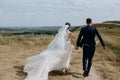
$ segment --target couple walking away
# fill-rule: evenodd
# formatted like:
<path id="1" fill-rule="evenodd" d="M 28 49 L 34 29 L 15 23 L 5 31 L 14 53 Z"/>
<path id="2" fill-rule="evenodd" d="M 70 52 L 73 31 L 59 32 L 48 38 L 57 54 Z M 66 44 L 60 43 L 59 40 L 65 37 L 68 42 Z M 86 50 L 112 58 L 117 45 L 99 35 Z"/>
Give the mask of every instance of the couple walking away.
<path id="1" fill-rule="evenodd" d="M 76 45 L 74 43 L 74 37 L 70 31 L 69 30 L 69 29 L 71 25 L 69 22 L 65 23 L 65 25 L 61 28 L 58 31 L 58 32 L 54 38 L 45 50 L 37 55 L 30 57 L 27 58 L 27 63 L 24 68 L 24 72 L 28 73 L 25 79 L 26 80 L 48 80 L 48 75 L 50 71 L 55 70 L 63 70 L 64 73 L 68 71 L 69 70 L 68 68 L 70 64 L 70 59 L 72 51 L 72 45 L 74 45 L 76 50 L 78 50 L 79 46 L 82 47 L 83 47 L 83 69 L 84 71 L 83 76 L 86 77 L 87 77 L 90 71 L 90 70 L 92 63 L 92 59 L 94 55 L 96 45 L 95 40 L 95 35 L 97 35 L 101 43 L 104 48 L 105 49 L 106 49 L 105 45 L 97 29 L 91 26 L 91 23 L 92 21 L 89 17 L 86 21 L 87 25 L 86 27 L 82 28 L 78 37 L 78 39 Z"/>

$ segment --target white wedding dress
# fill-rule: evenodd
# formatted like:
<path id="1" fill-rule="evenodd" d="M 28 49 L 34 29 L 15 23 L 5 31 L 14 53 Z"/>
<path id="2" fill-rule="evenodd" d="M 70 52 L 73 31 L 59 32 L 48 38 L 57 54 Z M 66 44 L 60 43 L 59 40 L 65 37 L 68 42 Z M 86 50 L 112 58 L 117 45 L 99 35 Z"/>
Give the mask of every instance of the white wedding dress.
<path id="1" fill-rule="evenodd" d="M 47 49 L 37 55 L 30 57 L 27 59 L 27 63 L 24 68 L 24 72 L 27 72 L 28 73 L 25 79 L 26 80 L 48 80 L 48 73 L 53 70 L 59 70 L 57 69 L 67 68 L 69 66 L 72 49 L 72 46 L 70 42 L 70 40 L 68 36 L 69 36 L 70 31 L 66 29 L 70 26 L 66 25 L 64 26 L 58 30 L 58 34 L 56 34 L 56 35 L 52 42 L 49 44 Z"/>

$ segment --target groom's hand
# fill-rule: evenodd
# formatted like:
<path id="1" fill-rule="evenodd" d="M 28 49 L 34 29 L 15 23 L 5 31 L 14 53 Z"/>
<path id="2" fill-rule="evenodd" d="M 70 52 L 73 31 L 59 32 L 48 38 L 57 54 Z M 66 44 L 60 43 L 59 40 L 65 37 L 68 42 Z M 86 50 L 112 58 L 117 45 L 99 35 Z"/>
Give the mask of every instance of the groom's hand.
<path id="1" fill-rule="evenodd" d="M 80 48 L 77 46 L 76 45 L 75 50 L 78 50 Z"/>

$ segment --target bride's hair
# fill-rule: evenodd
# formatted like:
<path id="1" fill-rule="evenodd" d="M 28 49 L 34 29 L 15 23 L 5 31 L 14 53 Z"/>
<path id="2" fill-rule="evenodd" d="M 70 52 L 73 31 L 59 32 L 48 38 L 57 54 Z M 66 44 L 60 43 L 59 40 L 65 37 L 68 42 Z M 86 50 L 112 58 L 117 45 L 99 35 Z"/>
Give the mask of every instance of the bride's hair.
<path id="1" fill-rule="evenodd" d="M 69 26 L 68 29 L 70 28 L 71 24 L 70 22 L 67 22 L 64 24 Z"/>

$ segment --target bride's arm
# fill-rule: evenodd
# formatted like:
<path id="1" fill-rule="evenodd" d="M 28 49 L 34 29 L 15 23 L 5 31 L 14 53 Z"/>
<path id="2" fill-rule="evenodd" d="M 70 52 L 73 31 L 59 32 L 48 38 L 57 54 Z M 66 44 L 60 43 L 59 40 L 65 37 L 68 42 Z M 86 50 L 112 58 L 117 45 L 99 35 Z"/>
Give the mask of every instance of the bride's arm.
<path id="1" fill-rule="evenodd" d="M 73 44 L 75 47 L 75 38 L 71 32 L 69 33 L 69 37 L 71 44 Z"/>

